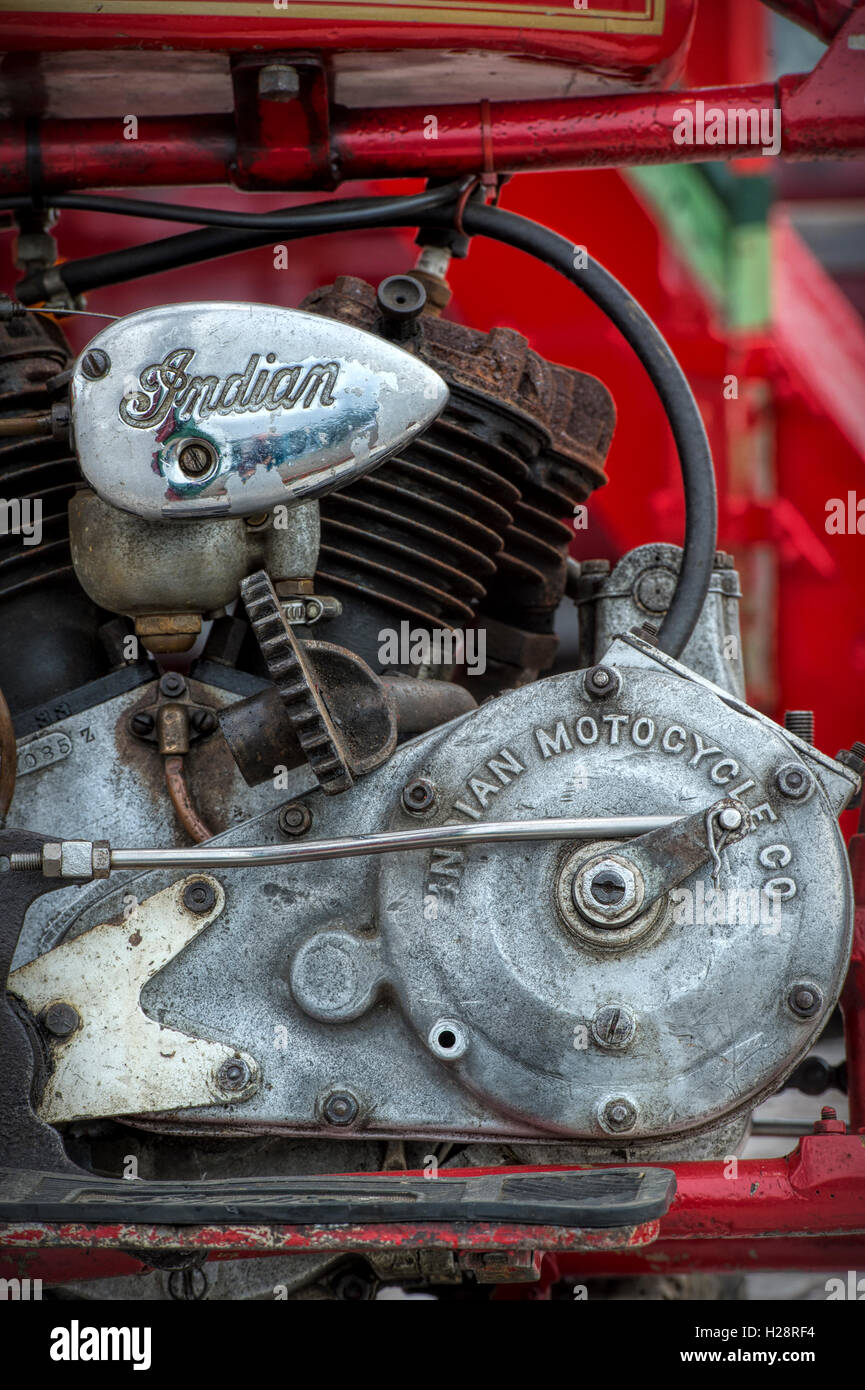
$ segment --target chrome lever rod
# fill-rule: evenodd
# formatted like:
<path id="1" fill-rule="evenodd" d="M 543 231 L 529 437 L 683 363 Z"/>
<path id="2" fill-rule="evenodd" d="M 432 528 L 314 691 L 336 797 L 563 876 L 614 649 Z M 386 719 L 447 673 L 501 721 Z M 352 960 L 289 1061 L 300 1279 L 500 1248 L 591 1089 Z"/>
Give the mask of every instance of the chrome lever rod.
<path id="1" fill-rule="evenodd" d="M 110 852 L 111 869 L 192 868 L 237 868 L 272 865 L 483 843 L 581 839 L 622 838 L 636 836 L 674 824 L 680 817 L 632 816 L 626 817 L 551 819 L 434 826 L 404 831 L 384 832 L 283 846 L 222 847 L 202 845 L 186 849 L 117 849 Z"/>
<path id="2" fill-rule="evenodd" d="M 204 844 L 189 848 L 140 848 L 112 849 L 105 841 L 46 841 L 41 851 L 11 855 L 8 867 L 15 871 L 41 871 L 45 876 L 81 880 L 107 877 L 112 870 L 123 870 L 244 868 L 477 844 L 528 841 L 613 839 L 635 837 L 676 824 L 682 817 L 648 816 L 623 816 L 619 817 L 547 819 L 434 826 L 406 831 L 391 831 L 325 840 L 311 841 L 304 844 L 223 847 Z"/>

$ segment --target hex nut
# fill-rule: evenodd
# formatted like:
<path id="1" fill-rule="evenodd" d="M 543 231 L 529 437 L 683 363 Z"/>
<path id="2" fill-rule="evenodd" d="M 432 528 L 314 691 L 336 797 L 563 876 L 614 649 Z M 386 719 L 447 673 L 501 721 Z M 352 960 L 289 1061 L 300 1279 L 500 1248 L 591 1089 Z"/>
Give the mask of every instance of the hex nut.
<path id="1" fill-rule="evenodd" d="M 42 868 L 43 876 L 49 878 L 61 877 L 62 861 L 62 844 L 58 842 L 45 842 L 42 849 Z"/>
<path id="2" fill-rule="evenodd" d="M 94 841 L 92 848 L 92 869 L 93 877 L 97 879 L 105 879 L 110 876 L 111 868 L 111 853 L 109 841 Z"/>
<path id="3" fill-rule="evenodd" d="M 598 665 L 586 671 L 584 682 L 586 694 L 593 699 L 599 699 L 606 698 L 618 691 L 621 684 L 621 679 L 618 673 L 609 667 Z"/>
<path id="4" fill-rule="evenodd" d="M 351 1125 L 358 1117 L 360 1110 L 359 1104 L 355 1096 L 349 1091 L 334 1091 L 327 1095 L 321 1102 L 321 1113 L 326 1122 L 334 1126 L 343 1127 Z"/>
<path id="5" fill-rule="evenodd" d="M 196 879 L 186 884 L 183 890 L 182 899 L 184 907 L 195 914 L 200 915 L 210 912 L 216 903 L 216 893 L 211 883 L 204 879 Z"/>
<path id="6" fill-rule="evenodd" d="M 636 912 L 642 902 L 645 890 L 641 875 L 617 856 L 603 856 L 583 866 L 574 876 L 571 887 L 572 900 L 576 908 L 591 921 L 603 926 L 615 926 Z"/>
<path id="7" fill-rule="evenodd" d="M 84 840 L 66 840 L 61 843 L 61 877 L 71 879 L 90 880 L 93 876 L 93 842 Z"/>
<path id="8" fill-rule="evenodd" d="M 300 92 L 300 76 L 297 69 L 287 64 L 267 64 L 258 73 L 258 94 L 262 99 L 274 101 L 291 101 L 296 99 Z"/>

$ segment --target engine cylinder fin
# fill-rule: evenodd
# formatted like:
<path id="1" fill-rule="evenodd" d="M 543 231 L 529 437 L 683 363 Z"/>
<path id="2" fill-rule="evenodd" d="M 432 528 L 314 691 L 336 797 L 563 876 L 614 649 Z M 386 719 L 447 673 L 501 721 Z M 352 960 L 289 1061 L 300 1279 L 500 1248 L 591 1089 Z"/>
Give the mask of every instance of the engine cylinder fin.
<path id="1" fill-rule="evenodd" d="M 492 558 L 441 528 L 448 525 L 450 519 L 446 513 L 441 517 L 441 525 L 435 527 L 415 517 L 399 514 L 399 521 L 395 523 L 393 512 L 371 502 L 355 498 L 345 509 L 345 518 L 338 506 L 331 507 L 332 515 L 323 524 L 323 530 L 340 522 L 356 528 L 356 523 L 363 520 L 367 534 L 390 539 L 402 545 L 408 543 L 425 553 L 428 559 L 440 558 L 443 564 L 475 566 L 475 574 L 481 576 L 495 573 L 495 564 Z"/>
<path id="2" fill-rule="evenodd" d="M 389 564 L 383 564 L 366 554 L 359 558 L 350 551 L 335 547 L 328 542 L 322 542 L 321 556 L 327 559 L 332 573 L 334 564 L 351 578 L 353 572 L 355 581 L 360 574 L 371 574 L 381 594 L 389 593 L 409 604 L 412 598 L 425 600 L 434 622 L 457 626 L 474 617 L 474 609 L 458 594 L 428 583 L 415 574 L 395 573 Z"/>

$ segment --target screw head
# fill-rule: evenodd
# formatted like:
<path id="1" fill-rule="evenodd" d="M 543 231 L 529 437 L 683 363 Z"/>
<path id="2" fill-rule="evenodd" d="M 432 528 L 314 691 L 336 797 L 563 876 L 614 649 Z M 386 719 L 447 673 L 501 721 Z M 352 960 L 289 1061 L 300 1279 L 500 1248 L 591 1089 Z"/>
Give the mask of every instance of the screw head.
<path id="1" fill-rule="evenodd" d="M 135 713 L 131 720 L 131 728 L 134 733 L 140 736 L 145 736 L 149 734 L 153 731 L 155 722 L 153 716 L 148 713 Z"/>
<path id="2" fill-rule="evenodd" d="M 217 726 L 216 718 L 212 711 L 208 710 L 198 710 L 193 714 L 191 722 L 192 726 L 196 733 L 203 736 L 214 732 Z"/>
<path id="3" fill-rule="evenodd" d="M 619 869 L 611 867 L 606 867 L 599 870 L 587 888 L 588 895 L 594 898 L 596 902 L 606 905 L 621 905 L 627 891 L 627 885 L 624 877 Z"/>
<path id="4" fill-rule="evenodd" d="M 42 1014 L 42 1021 L 46 1030 L 56 1038 L 65 1038 L 71 1035 L 81 1024 L 80 1016 L 73 1006 L 65 1002 L 57 1002 L 48 1006 Z"/>
<path id="5" fill-rule="evenodd" d="M 190 477 L 199 478 L 211 471 L 217 461 L 215 452 L 212 445 L 205 441 L 199 440 L 193 440 L 184 444 L 180 449 L 177 456 L 177 462 L 182 472 Z"/>
<path id="6" fill-rule="evenodd" d="M 624 1097 L 620 1097 L 612 1100 L 603 1106 L 600 1116 L 602 1125 L 610 1131 L 618 1133 L 632 1130 L 636 1124 L 637 1116 L 636 1108 L 630 1100 Z"/>
<path id="7" fill-rule="evenodd" d="M 85 353 L 81 363 L 81 370 L 83 375 L 90 380 L 97 380 L 105 376 L 109 372 L 111 364 L 108 354 L 100 349 L 91 349 Z"/>
<path id="8" fill-rule="evenodd" d="M 307 806 L 301 802 L 292 802 L 282 807 L 278 815 L 278 825 L 283 834 L 293 837 L 301 836 L 308 831 L 312 823 L 312 815 Z"/>
<path id="9" fill-rule="evenodd" d="M 163 695 L 170 697 L 175 697 L 180 695 L 186 690 L 186 683 L 182 673 L 172 671 L 164 673 L 160 679 L 160 690 Z"/>
<path id="10" fill-rule="evenodd" d="M 183 905 L 190 911 L 198 915 L 202 915 L 212 910 L 216 903 L 216 893 L 211 883 L 203 879 L 198 879 L 190 882 L 185 886 L 182 896 Z"/>
<path id="11" fill-rule="evenodd" d="M 790 1009 L 797 1017 L 804 1019 L 812 1018 L 819 1013 L 823 1005 L 823 994 L 817 985 L 810 981 L 799 981 L 788 991 L 787 1002 Z"/>
<path id="12" fill-rule="evenodd" d="M 611 694 L 617 689 L 619 682 L 617 675 L 610 668 L 599 665 L 587 671 L 584 682 L 586 693 L 591 697 L 595 699 L 605 698 Z"/>
<path id="13" fill-rule="evenodd" d="M 626 1006 L 614 1004 L 605 1006 L 598 1010 L 592 1022 L 591 1029 L 594 1038 L 599 1046 L 610 1049 L 621 1049 L 627 1047 L 633 1038 L 636 1026 L 633 1013 Z"/>
<path id="14" fill-rule="evenodd" d="M 427 811 L 434 805 L 436 797 L 435 787 L 432 782 L 425 778 L 417 778 L 407 783 L 403 790 L 402 797 L 403 806 L 408 811 L 416 814 Z"/>
<path id="15" fill-rule="evenodd" d="M 796 763 L 792 763 L 783 766 L 776 772 L 775 783 L 781 794 L 790 799 L 801 800 L 809 794 L 813 784 L 813 777 L 807 769 Z"/>
<path id="16" fill-rule="evenodd" d="M 217 1084 L 221 1090 L 229 1092 L 238 1092 L 246 1088 L 250 1080 L 250 1070 L 246 1062 L 242 1058 L 235 1057 L 226 1059 L 219 1068 L 216 1076 Z"/>
<path id="17" fill-rule="evenodd" d="M 321 1103 L 321 1112 L 325 1120 L 331 1125 L 343 1127 L 352 1124 L 357 1118 L 360 1108 L 357 1099 L 349 1091 L 335 1091 L 327 1095 Z"/>

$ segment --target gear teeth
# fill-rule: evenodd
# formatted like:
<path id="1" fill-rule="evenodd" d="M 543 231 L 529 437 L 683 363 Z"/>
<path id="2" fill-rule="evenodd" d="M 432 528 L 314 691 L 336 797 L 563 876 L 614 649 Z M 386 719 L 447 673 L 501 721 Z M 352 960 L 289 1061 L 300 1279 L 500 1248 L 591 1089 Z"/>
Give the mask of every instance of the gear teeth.
<path id="1" fill-rule="evenodd" d="M 332 725 L 317 691 L 310 685 L 304 665 L 270 579 L 263 570 L 242 580 L 240 593 L 269 674 L 276 686 L 298 738 L 299 743 L 323 790 L 330 795 L 345 791 L 353 785 L 353 778 L 332 730 Z"/>

